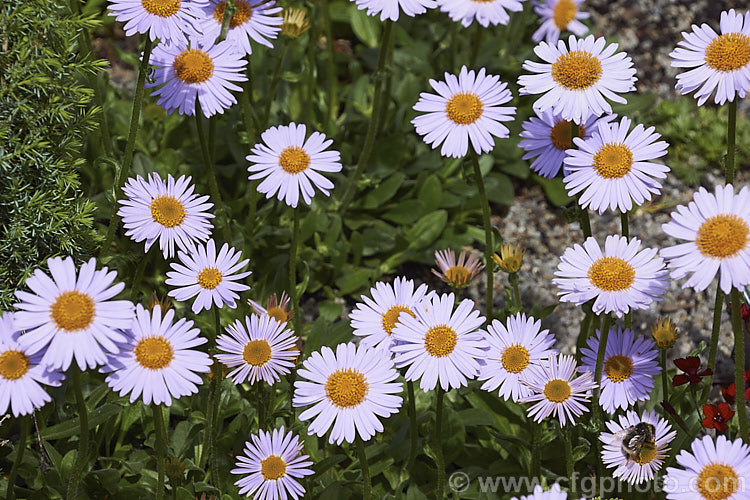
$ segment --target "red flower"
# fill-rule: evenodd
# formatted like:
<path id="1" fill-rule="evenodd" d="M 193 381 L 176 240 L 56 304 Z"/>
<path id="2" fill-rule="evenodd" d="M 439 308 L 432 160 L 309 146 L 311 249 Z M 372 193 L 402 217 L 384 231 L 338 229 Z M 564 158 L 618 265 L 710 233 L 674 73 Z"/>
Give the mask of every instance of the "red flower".
<path id="1" fill-rule="evenodd" d="M 722 433 L 728 429 L 726 422 L 730 421 L 734 414 L 728 403 L 720 403 L 716 405 L 707 404 L 703 405 L 703 410 L 705 417 L 702 422 L 703 427 L 708 428 L 713 428 Z"/>
<path id="2" fill-rule="evenodd" d="M 743 303 L 741 306 L 741 317 L 743 320 L 747 320 L 750 316 L 750 309 L 747 305 Z"/>
<path id="3" fill-rule="evenodd" d="M 730 404 L 734 404 L 736 396 L 736 388 L 735 383 L 731 383 L 727 388 L 721 388 L 722 394 L 726 402 Z M 746 386 L 745 393 L 745 401 L 750 401 L 750 388 Z"/>
<path id="4" fill-rule="evenodd" d="M 676 375 L 673 377 L 673 386 L 678 386 L 689 382 L 692 385 L 698 384 L 704 376 L 711 375 L 713 374 L 712 370 L 708 369 L 698 372 L 700 364 L 700 359 L 697 356 L 675 359 L 674 364 L 685 373 Z"/>

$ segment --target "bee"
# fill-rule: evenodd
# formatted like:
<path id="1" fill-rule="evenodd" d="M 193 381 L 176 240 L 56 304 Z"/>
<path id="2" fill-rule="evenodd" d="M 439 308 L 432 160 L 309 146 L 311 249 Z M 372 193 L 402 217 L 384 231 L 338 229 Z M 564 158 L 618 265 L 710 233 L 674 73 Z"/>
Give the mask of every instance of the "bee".
<path id="1" fill-rule="evenodd" d="M 638 424 L 628 427 L 614 434 L 612 442 L 619 442 L 624 456 L 627 462 L 631 460 L 641 462 L 642 457 L 653 457 L 657 447 L 655 443 L 655 428 L 652 424 L 645 422 L 639 422 Z"/>

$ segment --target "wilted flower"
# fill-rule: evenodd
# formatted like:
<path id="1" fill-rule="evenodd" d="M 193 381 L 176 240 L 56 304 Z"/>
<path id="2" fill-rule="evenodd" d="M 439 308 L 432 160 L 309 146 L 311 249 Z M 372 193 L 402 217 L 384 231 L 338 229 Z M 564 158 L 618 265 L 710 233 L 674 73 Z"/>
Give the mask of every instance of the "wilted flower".
<path id="1" fill-rule="evenodd" d="M 467 251 L 462 250 L 457 261 L 454 250 L 447 249 L 442 251 L 435 251 L 436 262 L 440 271 L 432 269 L 433 274 L 453 287 L 458 288 L 468 286 L 473 279 L 484 269 L 484 265 L 480 262 L 478 257 L 474 254 L 469 254 L 467 259 Z"/>
<path id="2" fill-rule="evenodd" d="M 521 248 L 520 245 L 503 244 L 501 247 L 500 254 L 493 254 L 491 258 L 502 270 L 508 273 L 514 273 L 518 271 L 522 265 L 525 249 Z"/>
<path id="3" fill-rule="evenodd" d="M 280 31 L 285 35 L 294 38 L 299 37 L 309 29 L 310 25 L 305 10 L 296 8 L 287 8 L 284 10 L 283 23 Z"/>
<path id="4" fill-rule="evenodd" d="M 671 348 L 675 343 L 679 335 L 678 329 L 671 319 L 667 317 L 659 318 L 651 327 L 651 331 L 652 337 L 658 348 L 663 349 Z"/>

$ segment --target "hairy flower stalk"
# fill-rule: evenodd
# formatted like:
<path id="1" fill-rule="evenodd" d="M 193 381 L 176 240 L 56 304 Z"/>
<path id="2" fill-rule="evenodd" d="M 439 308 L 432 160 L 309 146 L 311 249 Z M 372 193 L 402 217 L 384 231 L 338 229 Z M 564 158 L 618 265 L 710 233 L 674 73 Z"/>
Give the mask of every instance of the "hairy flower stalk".
<path id="1" fill-rule="evenodd" d="M 157 483 L 155 493 L 156 500 L 162 500 L 164 497 L 164 490 L 165 486 L 164 482 L 165 474 L 165 458 L 167 446 L 167 440 L 163 413 L 161 404 L 152 404 L 156 441 L 155 446 L 157 454 Z M 173 484 L 173 491 L 177 489 Z"/>
<path id="2" fill-rule="evenodd" d="M 371 491 L 372 487 L 371 484 L 371 480 L 364 442 L 360 436 L 357 436 L 356 441 L 357 450 L 363 481 L 363 500 L 371 500 L 372 496 Z"/>
<path id="3" fill-rule="evenodd" d="M 9 474 L 7 478 L 8 483 L 7 490 L 7 500 L 15 500 L 15 480 L 17 476 L 18 469 L 23 460 L 26 447 L 26 443 L 29 431 L 31 415 L 25 415 L 19 419 L 20 429 L 19 437 L 15 447 L 16 451 L 16 456 Z"/>
<path id="4" fill-rule="evenodd" d="M 439 384 L 436 388 L 436 409 L 435 426 L 433 430 L 433 442 L 437 471 L 436 498 L 443 498 L 444 484 L 446 482 L 445 475 L 445 467 L 442 443 L 443 435 L 442 430 L 443 401 L 445 392 Z"/>
<path id="5" fill-rule="evenodd" d="M 72 369 L 73 385 L 79 416 L 80 428 L 79 443 L 79 447 L 68 485 L 66 499 L 73 500 L 78 498 L 78 493 L 80 478 L 88 461 L 88 440 L 89 436 L 88 413 L 86 403 L 82 393 L 81 380 L 81 370 L 77 363 L 73 363 Z"/>
<path id="6" fill-rule="evenodd" d="M 212 149 L 206 139 L 203 124 L 203 118 L 199 99 L 197 99 L 195 116 L 197 132 L 203 158 L 205 164 L 208 170 L 208 179 L 210 192 L 217 212 L 217 218 L 223 219 L 224 224 L 223 228 L 224 238 L 226 242 L 231 242 L 230 224 L 223 201 L 221 196 L 216 178 L 215 166 Z M 215 127 L 215 121 L 216 117 L 209 118 L 212 127 Z"/>
<path id="7" fill-rule="evenodd" d="M 486 194 L 484 183 L 479 165 L 478 157 L 473 148 L 470 151 L 474 174 L 474 178 L 482 207 L 485 238 L 485 258 L 486 280 L 486 324 L 490 324 L 493 318 L 493 299 L 494 277 L 494 267 L 492 264 L 492 257 L 494 253 L 493 237 L 490 214 L 490 208 Z"/>
<path id="8" fill-rule="evenodd" d="M 323 18 L 323 24 L 327 47 L 329 55 L 327 62 L 327 112 L 324 119 L 324 130 L 327 134 L 331 132 L 330 125 L 333 120 L 335 123 L 338 108 L 337 99 L 337 91 L 338 81 L 336 72 L 335 51 L 330 13 L 329 0 L 322 0 L 321 7 Z M 311 39 L 309 43 L 312 44 L 316 41 Z M 386 25 L 390 25 L 390 21 L 386 21 Z M 383 49 L 383 45 L 381 45 L 381 52 Z"/>

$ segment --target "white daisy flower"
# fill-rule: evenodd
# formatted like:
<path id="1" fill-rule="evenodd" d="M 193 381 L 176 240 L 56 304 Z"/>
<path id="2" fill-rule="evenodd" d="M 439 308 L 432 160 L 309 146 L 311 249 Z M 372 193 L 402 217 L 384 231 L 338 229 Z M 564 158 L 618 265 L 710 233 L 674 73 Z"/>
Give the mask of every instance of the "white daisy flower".
<path id="1" fill-rule="evenodd" d="M 507 327 L 498 320 L 493 320 L 492 324 L 486 328 L 488 333 L 486 340 L 489 345 L 485 360 L 480 364 L 478 379 L 486 381 L 481 388 L 488 391 L 494 391 L 499 387 L 499 395 L 506 400 L 511 399 L 516 403 L 521 398 L 531 395 L 531 390 L 520 382 L 531 366 L 539 364 L 543 360 L 557 353 L 556 349 L 551 348 L 555 342 L 555 337 L 546 330 L 541 330 L 541 322 L 532 317 L 527 317 L 523 312 L 507 318 Z"/>
<path id="2" fill-rule="evenodd" d="M 520 500 L 568 500 L 567 492 L 561 490 L 559 483 L 554 483 L 550 489 L 545 491 L 541 485 L 536 485 L 533 490 L 531 495 L 525 495 L 520 497 Z M 511 500 L 519 500 L 519 497 L 512 497 Z"/>
<path id="3" fill-rule="evenodd" d="M 148 34 L 151 41 L 159 40 L 166 43 L 178 41 L 186 41 L 187 35 L 196 33 L 196 17 L 206 0 L 109 0 L 107 7 L 118 22 L 125 23 L 123 28 L 127 37 L 137 33 Z"/>
<path id="4" fill-rule="evenodd" d="M 254 384 L 262 379 L 271 386 L 280 380 L 280 375 L 289 374 L 300 351 L 295 347 L 299 337 L 294 336 L 285 323 L 281 323 L 269 316 L 252 315 L 245 318 L 245 324 L 239 319 L 225 328 L 229 335 L 223 334 L 216 338 L 217 349 L 221 352 L 214 356 L 226 366 L 235 369 L 227 375 L 232 378 L 235 385 L 247 382 Z"/>
<path id="5" fill-rule="evenodd" d="M 626 103 L 625 99 L 617 94 L 635 90 L 636 71 L 632 66 L 632 60 L 623 52 L 616 53 L 618 44 L 607 45 L 604 38 L 591 35 L 582 40 L 570 35 L 567 46 L 561 39 L 555 46 L 542 41 L 533 51 L 545 62 L 524 61 L 523 68 L 533 74 L 520 76 L 518 82 L 521 87 L 520 94 L 543 94 L 533 105 L 534 110 L 543 111 L 549 109 L 567 119 L 579 124 L 585 121 L 591 114 L 599 116 L 613 111 L 606 99 L 620 103 Z"/>
<path id="6" fill-rule="evenodd" d="M 157 173 L 152 173 L 147 180 L 139 176 L 129 179 L 123 188 L 126 198 L 118 201 L 122 205 L 117 213 L 122 219 L 127 235 L 137 242 L 145 241 L 145 252 L 157 241 L 165 259 L 175 256 L 175 242 L 182 251 L 187 251 L 193 243 L 208 240 L 213 226 L 209 220 L 215 216 L 207 210 L 213 207 L 213 203 L 208 202 L 209 197 L 196 194 L 190 177 L 181 176 L 176 180 L 169 174 L 165 183 Z"/>
<path id="7" fill-rule="evenodd" d="M 467 381 L 476 377 L 479 372 L 479 362 L 486 357 L 485 350 L 487 346 L 484 331 L 480 329 L 485 320 L 474 307 L 473 301 L 465 298 L 454 311 L 454 293 L 439 296 L 435 294 L 414 310 L 416 317 L 405 314 L 399 316 L 399 322 L 393 330 L 393 337 L 396 342 L 391 348 L 397 368 L 408 367 L 405 376 L 406 381 L 420 380 L 420 386 L 425 392 L 435 389 L 438 383 L 445 391 L 467 385 Z"/>
<path id="8" fill-rule="evenodd" d="M 422 284 L 415 290 L 414 281 L 401 277 L 397 277 L 392 285 L 388 283 L 378 282 L 370 289 L 371 299 L 364 295 L 360 296 L 364 303 L 358 303 L 350 315 L 351 323 L 354 335 L 362 337 L 360 344 L 365 347 L 384 348 L 388 350 L 392 342 L 392 333 L 399 321 L 400 314 L 407 314 L 415 318 L 414 308 L 428 295 L 427 285 Z"/>
<path id="9" fill-rule="evenodd" d="M 296 373 L 304 380 L 296 380 L 292 403 L 294 407 L 311 406 L 297 417 L 301 420 L 312 419 L 307 432 L 321 437 L 330 429 L 329 443 L 340 444 L 344 441 L 352 443 L 357 435 L 365 442 L 384 429 L 379 417 L 386 418 L 398 411 L 402 404 L 401 394 L 404 385 L 395 381 L 398 377 L 398 372 L 395 368 L 388 352 L 382 349 L 369 349 L 350 343 L 337 345 L 336 352 L 326 346 L 311 355 Z"/>
<path id="10" fill-rule="evenodd" d="M 453 22 L 461 22 L 464 27 L 469 27 L 475 19 L 482 26 L 486 28 L 490 25 L 494 26 L 501 25 L 507 25 L 510 19 L 508 11 L 513 12 L 519 12 L 523 10 L 522 0 L 438 0 L 441 11 L 447 13 Z"/>
<path id="11" fill-rule="evenodd" d="M 196 314 L 204 309 L 209 310 L 214 303 L 217 308 L 227 304 L 232 309 L 236 308 L 236 301 L 239 297 L 237 292 L 246 291 L 251 287 L 238 282 L 252 273 L 249 271 L 240 273 L 239 271 L 247 266 L 249 259 L 239 261 L 241 253 L 225 243 L 217 255 L 214 240 L 210 238 L 206 245 L 197 245 L 188 253 L 178 251 L 179 263 L 174 262 L 170 264 L 172 271 L 168 272 L 165 284 L 176 287 L 167 294 L 179 301 L 185 301 L 197 295 L 191 309 Z"/>
<path id="12" fill-rule="evenodd" d="M 184 319 L 174 322 L 174 310 L 170 309 L 162 315 L 161 307 L 157 304 L 151 312 L 139 304 L 136 307 L 136 317 L 127 343 L 121 346 L 121 352 L 116 355 L 110 355 L 107 364 L 99 371 L 112 372 L 106 379 L 107 384 L 121 396 L 130 394 L 130 404 L 141 398 L 144 404 L 163 404 L 171 407 L 172 400 L 198 392 L 198 385 L 202 384 L 202 378 L 196 373 L 209 373 L 212 361 L 209 355 L 194 348 L 207 342 L 206 338 L 200 336 L 199 329 L 193 328 L 193 322 Z"/>
<path id="13" fill-rule="evenodd" d="M 310 205 L 315 194 L 315 187 L 327 196 L 335 184 L 318 172 L 339 172 L 342 168 L 339 151 L 325 151 L 334 142 L 319 132 L 314 132 L 306 140 L 306 126 L 291 123 L 287 126 L 270 127 L 261 136 L 263 143 L 255 145 L 246 159 L 252 163 L 248 168 L 250 180 L 264 179 L 256 188 L 268 198 L 275 196 L 281 201 L 285 201 L 289 206 L 296 208 L 301 193 L 304 203 Z"/>
<path id="14" fill-rule="evenodd" d="M 375 16 L 379 14 L 381 22 L 389 19 L 394 22 L 398 20 L 401 11 L 408 16 L 413 17 L 417 15 L 425 13 L 428 9 L 437 7 L 436 0 L 350 0 L 356 3 L 358 9 L 362 10 L 366 10 L 368 15 Z"/>
<path id="15" fill-rule="evenodd" d="M 115 353 L 119 351 L 117 343 L 126 342 L 126 336 L 122 331 L 130 328 L 134 317 L 134 305 L 128 300 L 110 300 L 124 289 L 124 283 L 112 284 L 118 273 L 105 268 L 96 271 L 96 259 L 92 258 L 82 265 L 77 274 L 72 257 L 55 257 L 47 261 L 52 278 L 38 268 L 26 281 L 26 286 L 33 292 L 15 291 L 16 296 L 21 302 L 14 305 L 21 310 L 14 314 L 15 327 L 26 332 L 18 340 L 29 356 L 47 348 L 41 362 L 53 369 L 67 370 L 74 357 L 80 369 L 94 368 L 107 362 L 106 352 Z"/>

